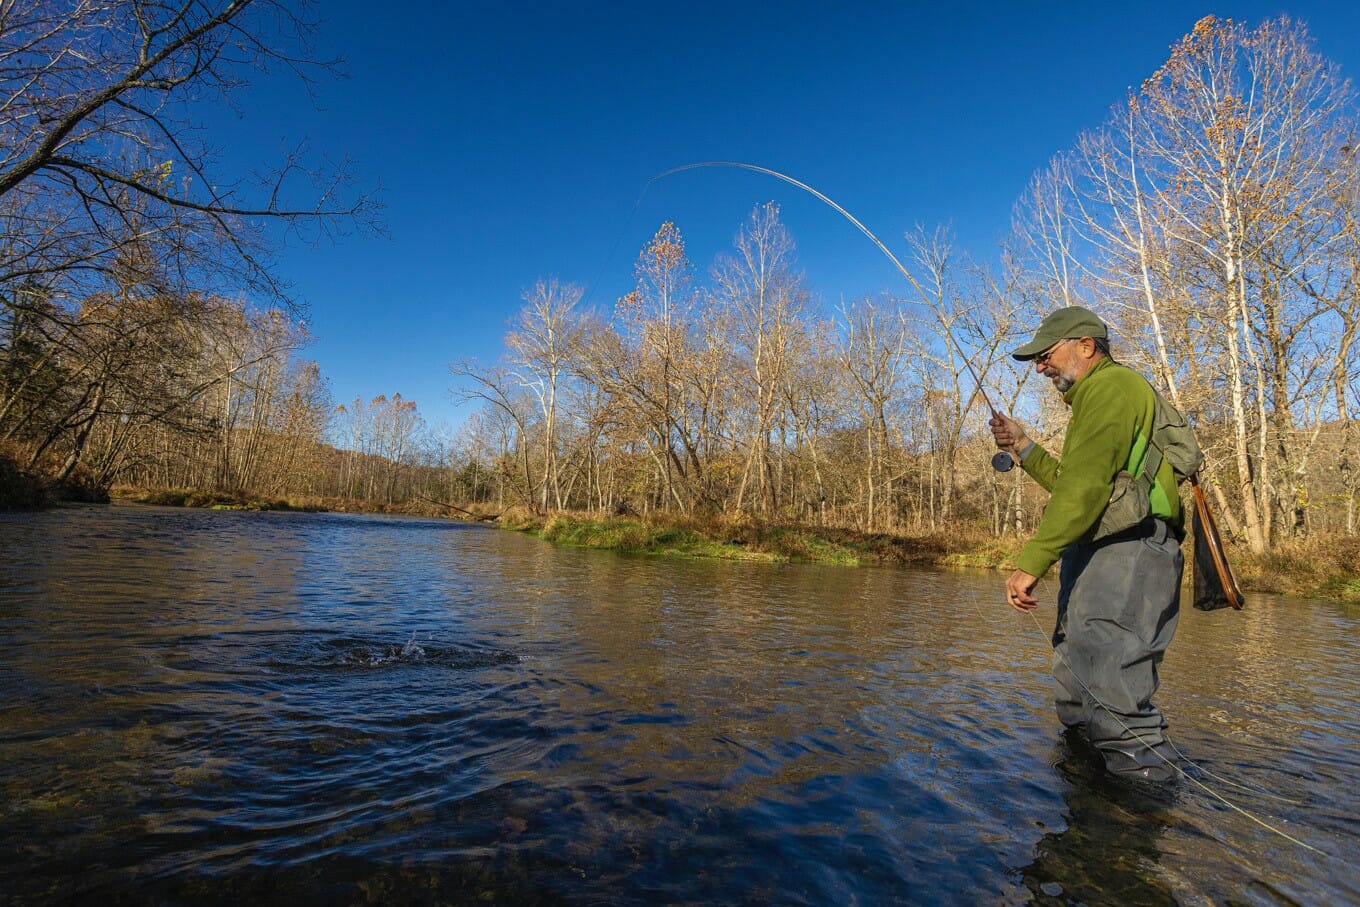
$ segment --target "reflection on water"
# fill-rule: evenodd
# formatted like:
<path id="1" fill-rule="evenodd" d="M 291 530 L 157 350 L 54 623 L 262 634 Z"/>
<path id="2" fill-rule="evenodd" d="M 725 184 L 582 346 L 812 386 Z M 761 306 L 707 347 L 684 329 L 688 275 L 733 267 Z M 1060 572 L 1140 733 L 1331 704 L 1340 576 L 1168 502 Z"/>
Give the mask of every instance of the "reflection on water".
<path id="1" fill-rule="evenodd" d="M 1051 712 L 1044 631 L 1002 606 L 997 576 L 672 562 L 560 549 L 509 532 L 428 520 L 285 514 L 237 514 L 115 507 L 0 516 L 0 853 L 0 901 L 451 903 L 1078 903 L 1357 902 L 1360 884 L 1347 862 L 1287 843 L 1188 784 L 1153 792 L 1109 779 L 1079 741 L 1063 740 Z M 1325 603 L 1255 599 L 1242 614 L 1187 614 L 1164 666 L 1161 700 L 1178 746 L 1216 776 L 1197 778 L 1324 852 L 1347 855 L 1359 830 L 1356 610 Z"/>

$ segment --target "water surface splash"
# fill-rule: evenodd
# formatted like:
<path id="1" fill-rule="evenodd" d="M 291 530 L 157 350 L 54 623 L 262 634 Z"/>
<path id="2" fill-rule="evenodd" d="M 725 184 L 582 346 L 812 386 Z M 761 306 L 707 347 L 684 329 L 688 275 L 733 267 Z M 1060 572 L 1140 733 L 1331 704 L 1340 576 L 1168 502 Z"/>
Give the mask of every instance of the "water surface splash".
<path id="1" fill-rule="evenodd" d="M 414 633 L 403 643 L 384 640 L 342 636 L 305 640 L 287 645 L 272 654 L 269 660 L 271 667 L 287 669 L 340 668 L 390 669 L 411 666 L 429 666 L 456 669 L 474 669 L 517 663 L 520 656 L 505 650 L 482 646 L 447 644 L 437 641 L 433 634 Z"/>

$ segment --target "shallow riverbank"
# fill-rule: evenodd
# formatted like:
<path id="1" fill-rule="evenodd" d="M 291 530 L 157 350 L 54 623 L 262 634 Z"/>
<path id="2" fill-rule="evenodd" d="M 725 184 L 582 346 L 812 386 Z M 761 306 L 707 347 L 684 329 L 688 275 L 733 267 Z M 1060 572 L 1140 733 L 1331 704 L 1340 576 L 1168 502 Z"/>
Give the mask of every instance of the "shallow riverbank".
<path id="1" fill-rule="evenodd" d="M 335 497 L 295 496 L 272 498 L 246 493 L 211 492 L 194 489 L 152 489 L 117 486 L 110 490 L 112 499 L 126 503 L 221 510 L 262 511 L 328 512 L 358 514 L 382 514 L 439 517 L 488 522 L 494 520 L 494 513 L 482 508 L 465 509 L 433 500 L 416 500 L 394 503 Z"/>

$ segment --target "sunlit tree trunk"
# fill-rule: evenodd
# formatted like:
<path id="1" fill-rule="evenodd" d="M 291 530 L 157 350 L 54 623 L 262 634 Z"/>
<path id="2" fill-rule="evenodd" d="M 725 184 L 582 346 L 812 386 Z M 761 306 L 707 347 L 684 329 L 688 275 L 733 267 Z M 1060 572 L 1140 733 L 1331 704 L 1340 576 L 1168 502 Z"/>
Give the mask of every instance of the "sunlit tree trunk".
<path id="1" fill-rule="evenodd" d="M 540 280 L 524 296 L 525 307 L 520 310 L 515 327 L 506 338 L 506 345 L 514 357 L 522 385 L 533 392 L 539 404 L 543 422 L 542 440 L 543 460 L 539 503 L 543 510 L 563 508 L 558 437 L 559 399 L 580 328 L 573 311 L 583 295 L 579 287 Z"/>

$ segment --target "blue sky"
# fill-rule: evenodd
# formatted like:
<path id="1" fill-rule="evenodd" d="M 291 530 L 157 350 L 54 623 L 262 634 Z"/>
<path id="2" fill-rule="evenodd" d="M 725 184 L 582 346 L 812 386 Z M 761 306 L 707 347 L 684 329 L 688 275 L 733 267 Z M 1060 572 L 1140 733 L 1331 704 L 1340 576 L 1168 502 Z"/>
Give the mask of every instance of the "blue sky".
<path id="1" fill-rule="evenodd" d="M 1029 177 L 1166 60 L 1169 47 L 1207 13 L 1254 24 L 1284 13 L 1308 24 L 1320 51 L 1360 79 L 1360 4 L 1352 2 L 899 3 L 437 3 L 325 0 L 317 52 L 344 58 L 345 80 L 321 80 L 312 97 L 284 79 L 258 79 L 241 99 L 241 114 L 208 120 L 207 129 L 222 130 L 229 166 L 252 167 L 301 139 L 334 158 L 351 157 L 363 182 L 382 185 L 388 236 L 352 236 L 333 246 L 295 246 L 281 255 L 279 271 L 308 306 L 307 323 L 317 339 L 307 355 L 318 360 L 338 402 L 400 392 L 432 423 L 458 424 L 468 411 L 451 403 L 448 363 L 468 356 L 493 363 L 523 290 L 541 276 L 584 285 L 590 304 L 605 307 L 631 288 L 634 257 L 664 220 L 675 220 L 701 273 L 725 250 L 755 204 L 777 201 L 813 292 L 827 302 L 905 287 L 890 263 L 842 217 L 798 190 L 766 175 L 710 168 L 678 174 L 654 184 L 633 210 L 650 177 L 675 166 L 702 160 L 739 160 L 778 170 L 812 185 L 850 210 L 897 252 L 914 224 L 951 226 L 962 249 L 988 260 Z"/>

